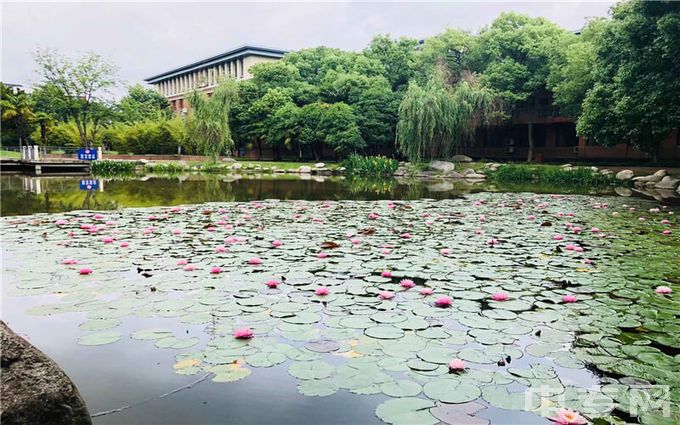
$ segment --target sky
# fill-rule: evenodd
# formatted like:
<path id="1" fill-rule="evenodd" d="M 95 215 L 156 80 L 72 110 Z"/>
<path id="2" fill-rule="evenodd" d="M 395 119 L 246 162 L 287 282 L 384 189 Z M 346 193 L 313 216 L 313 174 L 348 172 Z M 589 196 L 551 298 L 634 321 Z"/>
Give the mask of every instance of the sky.
<path id="1" fill-rule="evenodd" d="M 121 85 L 118 93 L 123 93 L 125 85 L 143 83 L 143 79 L 170 69 L 247 44 L 291 50 L 322 45 L 349 50 L 362 50 L 376 34 L 389 34 L 395 37 L 404 36 L 422 39 L 436 34 L 448 27 L 477 31 L 490 23 L 504 10 L 545 17 L 570 30 L 579 30 L 590 17 L 606 16 L 614 1 L 512 2 L 508 1 L 406 2 L 272 2 L 208 2 L 46 2 L 2 1 L 2 81 L 30 86 L 40 83 L 31 52 L 38 47 L 58 49 L 61 54 L 73 56 L 86 51 L 94 51 L 118 66 Z"/>

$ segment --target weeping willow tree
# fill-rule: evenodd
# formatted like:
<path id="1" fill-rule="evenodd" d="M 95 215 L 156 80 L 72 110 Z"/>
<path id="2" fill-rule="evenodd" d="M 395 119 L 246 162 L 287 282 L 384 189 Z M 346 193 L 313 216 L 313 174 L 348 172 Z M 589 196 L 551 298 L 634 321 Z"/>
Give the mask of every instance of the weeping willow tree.
<path id="1" fill-rule="evenodd" d="M 238 88 L 235 79 L 223 79 L 210 97 L 196 90 L 189 95 L 188 100 L 190 108 L 186 120 L 186 136 L 187 143 L 211 158 L 212 162 L 217 162 L 220 155 L 234 147 L 229 119 L 231 108 L 237 97 Z"/>
<path id="2" fill-rule="evenodd" d="M 423 86 L 412 80 L 399 107 L 399 119 L 396 131 L 397 148 L 412 162 L 417 162 L 423 159 L 448 158 L 454 155 L 460 145 L 472 139 L 476 128 L 487 121 L 497 109 L 495 98 L 490 90 L 481 87 L 470 75 L 448 86 L 441 77 L 433 77 Z"/>

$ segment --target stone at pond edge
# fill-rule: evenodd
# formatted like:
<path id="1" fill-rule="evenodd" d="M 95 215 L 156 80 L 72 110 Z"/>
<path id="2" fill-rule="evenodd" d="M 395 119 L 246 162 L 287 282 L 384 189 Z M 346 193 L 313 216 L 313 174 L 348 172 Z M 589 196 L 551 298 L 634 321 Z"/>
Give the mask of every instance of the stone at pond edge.
<path id="1" fill-rule="evenodd" d="M 2 410 L 0 421 L 5 425 L 19 424 L 24 425 L 62 424 L 77 425 L 92 424 L 90 416 L 84 401 L 75 386 L 57 364 L 25 340 L 14 333 L 4 322 L 0 321 L 0 329 L 2 349 L 1 359 L 2 371 L 0 390 Z"/>
<path id="2" fill-rule="evenodd" d="M 455 164 L 451 162 L 443 161 L 433 161 L 430 163 L 430 167 L 434 170 L 439 171 L 446 173 L 454 170 L 455 168 Z"/>
<path id="3" fill-rule="evenodd" d="M 627 170 L 622 170 L 618 172 L 615 176 L 617 180 L 628 180 L 634 177 L 634 171 L 630 170 L 625 169 Z"/>

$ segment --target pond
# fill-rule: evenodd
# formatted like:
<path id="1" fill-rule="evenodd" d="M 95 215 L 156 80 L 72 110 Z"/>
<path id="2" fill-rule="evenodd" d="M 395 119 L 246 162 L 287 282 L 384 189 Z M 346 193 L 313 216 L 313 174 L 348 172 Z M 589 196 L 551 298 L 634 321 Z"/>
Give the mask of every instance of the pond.
<path id="1" fill-rule="evenodd" d="M 357 189 L 345 181 L 247 180 L 152 178 L 141 184 L 130 180 L 106 181 L 102 192 L 74 190 L 72 179 L 49 179 L 39 193 L 24 190 L 18 177 L 3 178 L 3 320 L 58 362 L 79 387 L 97 424 L 146 423 L 421 423 L 487 424 L 548 423 L 558 406 L 577 411 L 587 419 L 629 420 L 652 424 L 678 422 L 680 329 L 677 319 L 680 303 L 676 290 L 680 273 L 677 207 L 634 197 L 488 192 L 489 186 L 437 189 L 391 181 L 385 190 Z M 673 417 L 664 418 L 662 396 L 666 393 Z"/>

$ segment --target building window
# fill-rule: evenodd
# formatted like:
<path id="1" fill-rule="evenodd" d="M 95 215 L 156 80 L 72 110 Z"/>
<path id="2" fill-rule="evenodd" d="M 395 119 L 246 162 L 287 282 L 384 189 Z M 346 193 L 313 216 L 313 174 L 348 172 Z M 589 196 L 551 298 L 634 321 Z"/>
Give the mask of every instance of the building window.
<path id="1" fill-rule="evenodd" d="M 576 132 L 576 127 L 574 123 L 563 123 L 559 124 L 555 124 L 556 134 L 556 147 L 569 147 L 578 146 L 579 139 Z"/>

